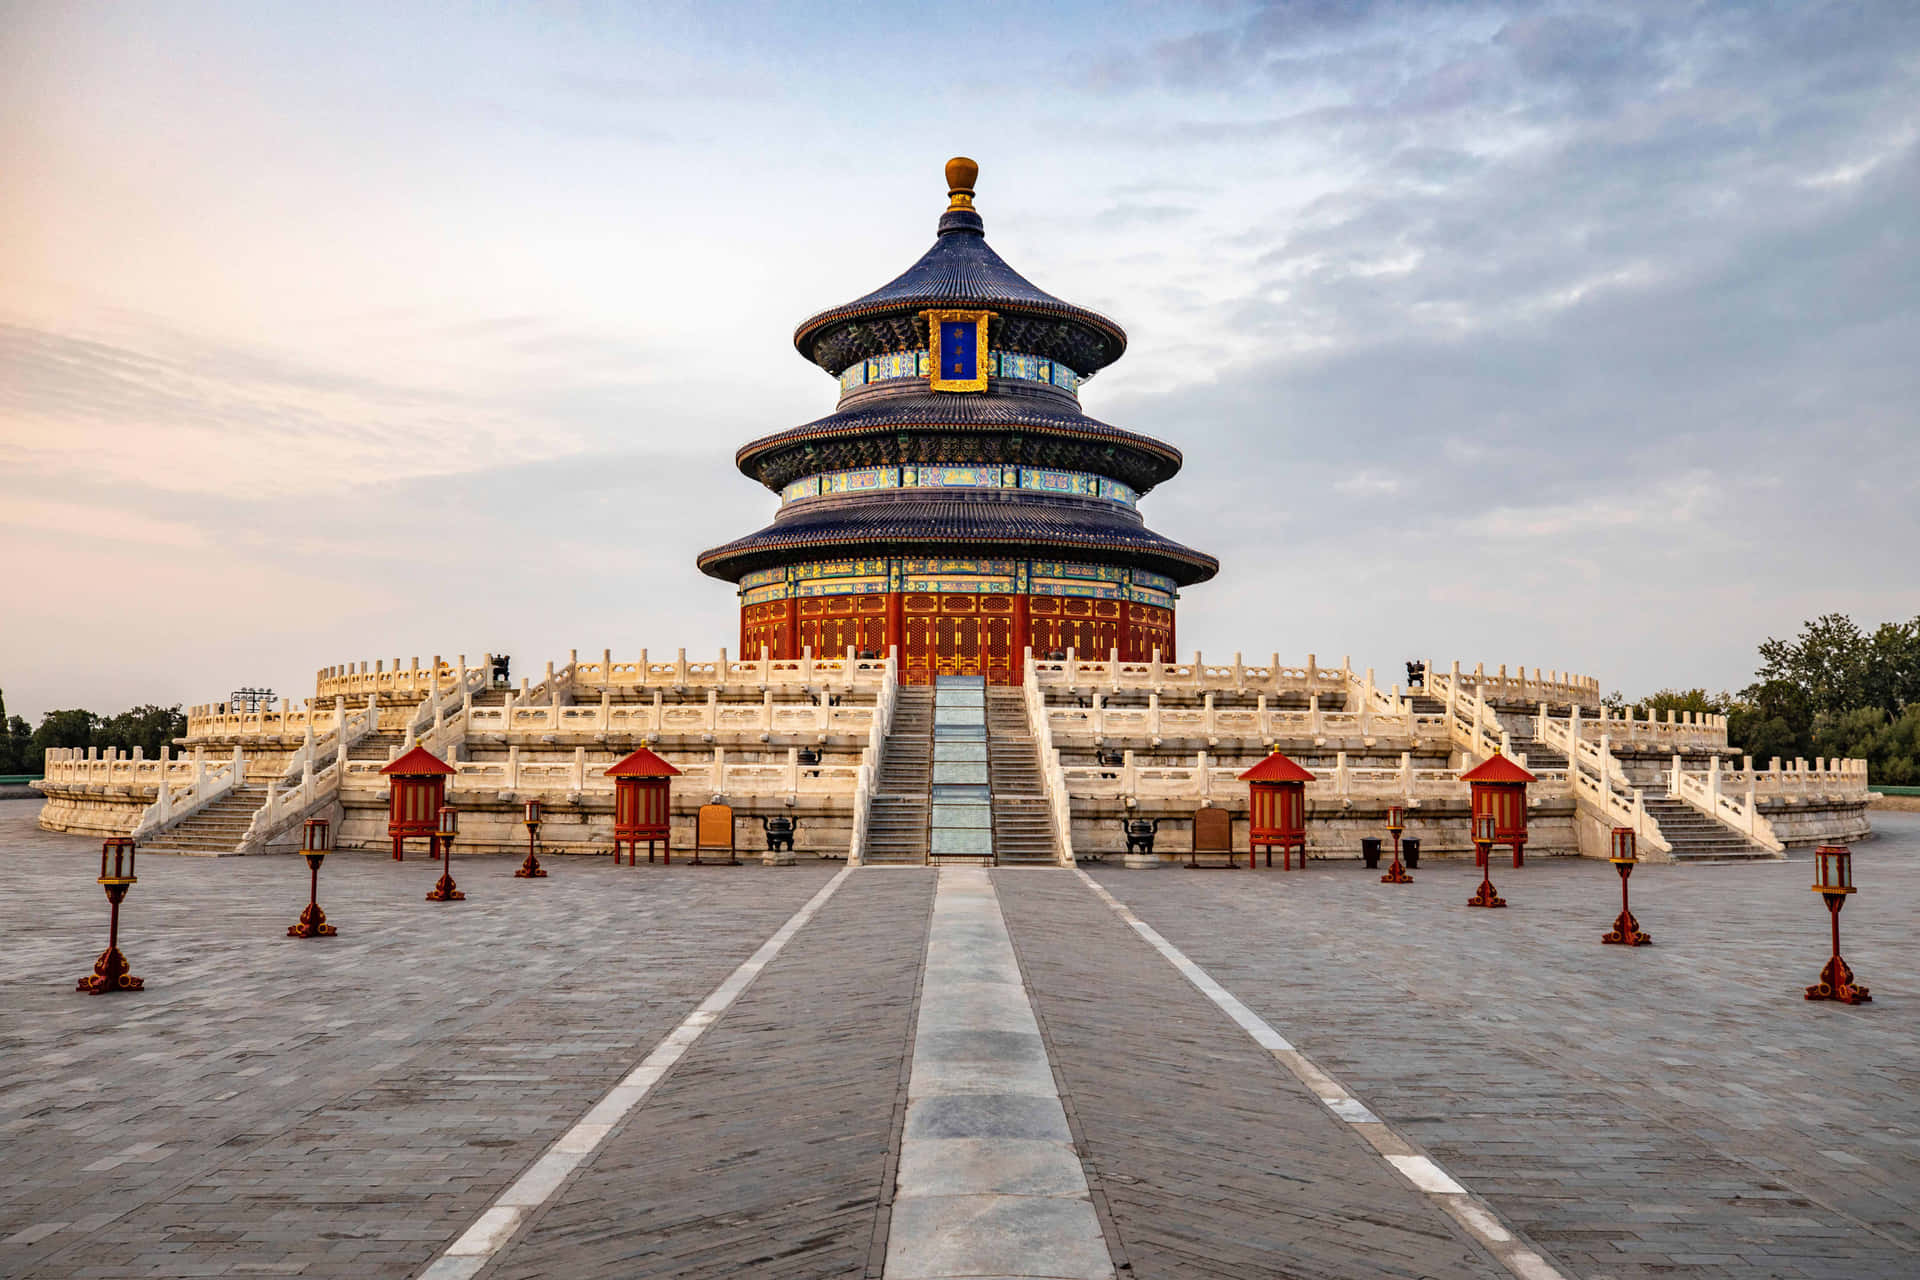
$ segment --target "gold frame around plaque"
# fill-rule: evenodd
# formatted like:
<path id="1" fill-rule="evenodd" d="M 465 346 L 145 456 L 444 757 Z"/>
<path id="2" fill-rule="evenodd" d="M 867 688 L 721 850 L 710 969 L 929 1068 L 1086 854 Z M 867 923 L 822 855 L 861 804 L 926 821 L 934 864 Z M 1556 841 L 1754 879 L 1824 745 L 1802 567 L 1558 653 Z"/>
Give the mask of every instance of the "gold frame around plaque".
<path id="1" fill-rule="evenodd" d="M 930 362 L 929 377 L 931 390 L 961 392 L 986 390 L 988 383 L 988 325 L 994 313 L 983 311 L 929 310 L 921 313 L 928 325 Z M 941 326 L 941 322 L 970 321 L 975 324 L 976 359 L 975 364 L 977 376 L 971 379 L 943 379 L 940 374 L 942 363 Z"/>

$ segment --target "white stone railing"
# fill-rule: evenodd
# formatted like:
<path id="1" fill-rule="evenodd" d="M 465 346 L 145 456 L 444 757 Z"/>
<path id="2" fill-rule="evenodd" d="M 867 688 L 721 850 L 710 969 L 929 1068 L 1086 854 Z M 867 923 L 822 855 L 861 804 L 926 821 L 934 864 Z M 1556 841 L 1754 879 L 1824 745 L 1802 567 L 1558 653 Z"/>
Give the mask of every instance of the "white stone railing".
<path id="1" fill-rule="evenodd" d="M 1074 799 L 1119 800 L 1132 807 L 1146 800 L 1239 809 L 1248 807 L 1248 784 L 1238 779 L 1245 765 L 1219 766 L 1212 763 L 1207 752 L 1198 753 L 1193 765 L 1138 765 L 1130 751 L 1117 766 L 1063 766 L 1066 789 Z M 1355 800 L 1400 802 L 1413 809 L 1425 802 L 1467 799 L 1469 790 L 1453 769 L 1415 768 L 1410 753 L 1403 753 L 1399 768 L 1350 767 L 1343 752 L 1337 754 L 1334 769 L 1314 771 L 1316 780 L 1306 785 L 1306 797 L 1323 807 L 1350 807 Z M 1568 777 L 1561 771 L 1542 771 L 1539 782 L 1529 788 L 1529 802 L 1555 799 L 1568 794 Z"/>
<path id="2" fill-rule="evenodd" d="M 867 742 L 862 752 L 855 788 L 853 829 L 850 840 L 848 862 L 851 867 L 863 864 L 871 816 L 870 810 L 886 739 L 889 733 L 897 700 L 897 664 L 889 663 L 882 677 L 870 719 Z"/>
<path id="3" fill-rule="evenodd" d="M 1466 756 L 1470 764 L 1482 762 L 1497 752 L 1511 756 L 1510 738 L 1492 707 L 1474 688 L 1463 689 L 1459 682 L 1445 682 L 1443 721 L 1450 739 Z M 1429 676 L 1429 690 L 1433 686 Z"/>
<path id="4" fill-rule="evenodd" d="M 196 751 L 194 756 L 173 756 L 169 748 L 163 748 L 160 758 L 147 759 L 139 747 L 128 753 L 113 749 L 49 748 L 46 753 L 42 780 L 49 788 L 100 791 L 115 790 L 131 792 L 152 788 L 157 792 L 163 783 L 174 790 L 192 786 L 196 776 L 196 760 L 203 758 L 204 753 Z"/>
<path id="5" fill-rule="evenodd" d="M 1092 692 L 1090 708 L 1046 704 L 1043 718 L 1053 742 L 1072 747 L 1098 746 L 1110 741 L 1140 741 L 1152 746 L 1166 739 L 1206 739 L 1211 746 L 1224 740 L 1263 744 L 1278 741 L 1309 741 L 1322 746 L 1330 738 L 1358 740 L 1369 746 L 1374 740 L 1399 741 L 1448 738 L 1447 717 L 1407 711 L 1387 712 L 1373 710 L 1375 700 L 1363 693 L 1355 697 L 1358 710 L 1327 712 L 1319 708 L 1319 695 L 1311 695 L 1308 710 L 1268 707 L 1263 693 L 1255 709 L 1214 707 L 1211 691 L 1200 708 L 1161 705 L 1158 694 L 1149 694 L 1148 707 L 1108 707 L 1104 690 Z"/>
<path id="6" fill-rule="evenodd" d="M 1634 716 L 1630 707 L 1624 715 L 1617 715 L 1604 707 L 1592 715 L 1582 714 L 1582 708 L 1576 706 L 1573 721 L 1582 735 L 1590 740 L 1608 736 L 1616 747 L 1632 750 L 1655 750 L 1670 751 L 1677 748 L 1723 748 L 1728 746 L 1726 716 L 1692 712 L 1667 712 L 1664 721 L 1650 713 L 1644 720 Z M 1535 721 L 1544 723 L 1553 719 L 1542 702 Z M 1545 734 L 1537 730 L 1535 736 L 1545 739 Z"/>
<path id="7" fill-rule="evenodd" d="M 298 708 L 283 698 L 278 709 L 263 707 L 251 712 L 229 710 L 230 703 L 202 704 L 188 708 L 186 740 L 190 742 L 223 739 L 274 739 L 282 741 L 301 738 L 308 734 L 323 735 L 333 732 L 338 723 L 336 703 L 333 699 L 322 705 L 316 700 Z"/>
<path id="8" fill-rule="evenodd" d="M 1427 662 L 1424 684 L 1427 696 L 1445 700 L 1450 689 L 1463 693 L 1474 688 L 1489 701 L 1533 705 L 1543 701 L 1578 705 L 1595 712 L 1601 705 L 1600 681 L 1592 677 L 1535 668 L 1530 678 L 1523 666 L 1510 676 L 1504 663 L 1490 673 L 1482 663 L 1467 672 L 1456 660 L 1444 671 Z"/>
<path id="9" fill-rule="evenodd" d="M 856 762 L 804 766 L 798 760 L 798 748 L 789 748 L 785 762 L 726 763 L 724 749 L 716 749 L 712 761 L 675 762 L 681 773 L 671 780 L 671 793 L 676 802 L 691 807 L 715 798 L 751 799 L 777 797 L 793 801 L 806 797 L 853 800 L 862 766 Z M 510 747 L 506 761 L 453 761 L 455 775 L 449 781 L 450 793 L 554 794 L 583 798 L 598 796 L 610 804 L 615 784 L 603 775 L 616 756 L 588 761 L 586 747 L 575 748 L 570 759 L 554 759 Z M 389 781 L 380 775 L 385 761 L 348 761 L 343 786 L 346 792 L 363 796 L 384 793 Z"/>
<path id="10" fill-rule="evenodd" d="M 1032 680 L 1045 690 L 1077 695 L 1081 691 L 1162 691 L 1174 689 L 1303 694 L 1347 693 L 1352 673 L 1346 661 L 1338 668 L 1320 668 L 1312 654 L 1302 667 L 1281 666 L 1276 653 L 1265 666 L 1248 666 L 1236 651 L 1232 663 L 1208 665 L 1197 651 L 1191 663 L 1147 662 L 1121 662 L 1116 649 L 1105 659 L 1082 658 L 1069 648 L 1066 661 L 1032 659 Z"/>
<path id="11" fill-rule="evenodd" d="M 316 673 L 316 699 L 325 702 L 338 697 L 359 701 L 372 694 L 391 701 L 414 701 L 427 697 L 437 689 L 444 697 L 470 686 L 476 672 L 483 688 L 491 668 L 491 655 L 484 655 L 480 667 L 468 668 L 463 654 L 452 664 L 436 656 L 423 668 L 417 655 L 408 668 L 401 668 L 400 659 L 395 658 L 390 669 L 383 660 L 375 661 L 370 671 L 366 662 L 350 663 L 327 667 Z"/>
<path id="12" fill-rule="evenodd" d="M 1055 743 L 1052 720 L 1030 648 L 1024 658 L 1023 695 L 1040 767 L 1043 791 L 1054 833 L 1057 856 L 1062 865 L 1071 866 L 1075 864 L 1072 842 L 1070 793 Z M 1093 700 L 1097 712 L 1103 694 L 1095 693 Z M 1206 705 L 1211 712 L 1212 696 L 1209 692 Z M 1152 695 L 1156 708 L 1158 695 Z"/>
<path id="13" fill-rule="evenodd" d="M 1740 770 L 1720 770 L 1723 788 L 1738 790 L 1750 786 L 1761 799 L 1862 800 L 1870 793 L 1868 763 L 1865 759 L 1820 758 L 1810 763 L 1803 758 L 1784 763 L 1776 756 L 1768 769 L 1754 770 L 1749 756 Z"/>
<path id="14" fill-rule="evenodd" d="M 720 702 L 718 689 L 710 689 L 703 703 L 665 703 L 663 690 L 656 689 L 652 703 L 614 703 L 605 690 L 597 704 L 474 706 L 467 713 L 467 734 L 502 740 L 575 734 L 657 738 L 677 736 L 769 738 L 773 734 L 867 736 L 876 717 L 876 706 L 831 706 L 824 691 L 814 703 L 777 703 L 768 689 L 759 702 L 747 704 Z M 889 671 L 882 683 L 892 680 Z"/>
<path id="15" fill-rule="evenodd" d="M 887 677 L 889 662 L 887 658 L 860 659 L 851 648 L 843 657 L 813 657 L 810 649 L 799 659 L 773 659 L 767 655 L 755 660 L 731 660 L 723 647 L 714 662 L 688 661 L 685 649 L 677 649 L 673 661 L 654 661 L 644 648 L 637 662 L 615 662 L 607 650 L 598 662 L 578 660 L 577 650 L 569 664 L 572 684 L 577 693 L 657 687 L 670 688 L 714 687 L 726 689 L 799 688 L 830 688 L 843 692 L 876 690 Z"/>

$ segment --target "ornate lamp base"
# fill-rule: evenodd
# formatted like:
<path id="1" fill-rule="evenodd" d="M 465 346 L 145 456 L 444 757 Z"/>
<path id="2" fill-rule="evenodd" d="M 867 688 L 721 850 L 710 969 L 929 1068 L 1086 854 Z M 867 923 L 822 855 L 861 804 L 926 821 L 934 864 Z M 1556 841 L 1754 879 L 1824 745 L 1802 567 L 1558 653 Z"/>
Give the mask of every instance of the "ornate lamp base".
<path id="1" fill-rule="evenodd" d="M 1636 920 L 1630 912 L 1623 909 L 1614 922 L 1611 930 L 1602 937 L 1602 943 L 1631 946 L 1651 945 L 1651 936 L 1641 930 Z"/>
<path id="2" fill-rule="evenodd" d="M 424 898 L 428 901 L 451 901 L 464 900 L 465 894 L 458 890 L 450 873 L 444 871 L 435 886 Z"/>
<path id="3" fill-rule="evenodd" d="M 544 878 L 548 876 L 548 872 L 540 865 L 536 857 L 530 853 L 524 862 L 514 873 L 515 878 Z"/>
<path id="4" fill-rule="evenodd" d="M 97 959 L 92 974 L 77 981 L 76 989 L 78 993 L 100 994 L 122 991 L 138 991 L 144 988 L 144 980 L 129 974 L 129 962 L 117 946 L 111 946 Z"/>
<path id="5" fill-rule="evenodd" d="M 1397 859 L 1380 878 L 1381 882 L 1398 884 L 1413 883 L 1413 877 L 1408 873 Z"/>
<path id="6" fill-rule="evenodd" d="M 1498 895 L 1489 879 L 1483 879 L 1474 896 L 1467 901 L 1468 907 L 1503 908 L 1507 906 L 1505 900 Z"/>
<path id="7" fill-rule="evenodd" d="M 287 932 L 290 937 L 310 938 L 328 936 L 337 936 L 337 928 L 327 923 L 324 911 L 318 907 L 317 902 L 312 902 L 303 911 L 297 923 L 289 927 Z"/>
<path id="8" fill-rule="evenodd" d="M 1854 1005 L 1872 1002 L 1868 987 L 1854 983 L 1853 971 L 1839 955 L 1835 954 L 1823 969 L 1818 983 L 1805 989 L 1805 1000 L 1831 1000 Z"/>

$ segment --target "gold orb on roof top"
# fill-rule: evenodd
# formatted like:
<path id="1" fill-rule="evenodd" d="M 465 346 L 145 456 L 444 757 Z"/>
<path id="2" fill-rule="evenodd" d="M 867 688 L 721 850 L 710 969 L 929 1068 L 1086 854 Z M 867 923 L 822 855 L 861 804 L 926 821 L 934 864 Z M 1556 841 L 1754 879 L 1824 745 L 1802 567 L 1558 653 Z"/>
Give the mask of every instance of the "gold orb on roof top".
<path id="1" fill-rule="evenodd" d="M 958 156 L 949 160 L 945 167 L 945 174 L 950 190 L 950 208 L 957 209 L 970 208 L 979 167 L 972 159 L 962 156 Z"/>

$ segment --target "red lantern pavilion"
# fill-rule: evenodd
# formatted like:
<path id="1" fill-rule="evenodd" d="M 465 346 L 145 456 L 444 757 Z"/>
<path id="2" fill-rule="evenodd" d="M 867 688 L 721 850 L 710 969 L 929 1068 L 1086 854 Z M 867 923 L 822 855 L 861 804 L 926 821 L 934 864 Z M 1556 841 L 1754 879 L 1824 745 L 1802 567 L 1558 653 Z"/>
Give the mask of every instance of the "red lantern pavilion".
<path id="1" fill-rule="evenodd" d="M 446 781 L 456 770 L 417 744 L 409 751 L 387 765 L 379 772 L 391 778 L 389 834 L 393 841 L 393 859 L 404 860 L 404 842 L 410 838 L 423 837 L 429 839 L 432 857 L 439 858 L 438 812 L 444 803 Z"/>
<path id="2" fill-rule="evenodd" d="M 1497 751 L 1487 760 L 1459 776 L 1471 786 L 1472 830 L 1479 832 L 1482 817 L 1491 817 L 1493 824 L 1492 844 L 1505 844 L 1512 849 L 1513 866 L 1522 867 L 1527 831 L 1526 785 L 1537 780 L 1535 776 Z"/>
<path id="3" fill-rule="evenodd" d="M 1215 576 L 1218 561 L 1145 527 L 1138 500 L 1181 470 L 1182 454 L 1162 441 L 1101 422 L 1081 412 L 1079 387 L 1125 352 L 1126 334 L 1113 320 L 1045 293 L 1015 271 L 989 246 L 973 203 L 977 164 L 957 157 L 945 168 L 950 198 L 931 248 L 903 274 L 874 292 L 806 319 L 793 335 L 798 353 L 838 380 L 840 401 L 830 416 L 748 442 L 735 455 L 739 470 L 780 497 L 772 525 L 698 556 L 701 571 L 738 586 L 742 657 L 786 659 L 898 648 L 903 684 L 930 684 L 938 675 L 979 675 L 993 686 L 1020 683 L 1026 649 L 1145 661 L 1174 652 L 1177 592 Z"/>
<path id="4" fill-rule="evenodd" d="M 617 865 L 623 843 L 627 845 L 629 865 L 637 865 L 637 843 L 643 840 L 648 843 L 650 863 L 654 857 L 654 841 L 665 843 L 664 860 L 670 866 L 671 852 L 669 837 L 670 809 L 670 778 L 682 772 L 644 745 L 607 770 L 605 775 L 615 780 L 614 854 Z"/>
<path id="5" fill-rule="evenodd" d="M 1307 869 L 1304 784 L 1314 780 L 1315 775 L 1279 751 L 1276 745 L 1267 759 L 1237 776 L 1250 785 L 1250 870 L 1255 851 L 1265 847 L 1267 866 L 1271 867 L 1271 851 L 1276 844 L 1283 850 L 1283 870 L 1291 868 L 1291 850 L 1297 847 L 1300 851 L 1302 870 Z"/>

